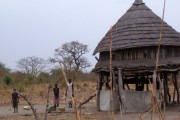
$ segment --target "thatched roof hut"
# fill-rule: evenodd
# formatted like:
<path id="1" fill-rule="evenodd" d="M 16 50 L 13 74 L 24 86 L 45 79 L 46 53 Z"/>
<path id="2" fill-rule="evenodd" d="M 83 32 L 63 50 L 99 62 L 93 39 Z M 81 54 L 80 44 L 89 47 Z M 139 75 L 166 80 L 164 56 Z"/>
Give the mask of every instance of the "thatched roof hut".
<path id="1" fill-rule="evenodd" d="M 143 3 L 142 0 L 135 0 L 134 4 L 130 7 L 128 11 L 122 16 L 112 28 L 113 29 L 112 34 L 112 50 L 117 51 L 115 50 L 133 49 L 131 50 L 141 49 L 146 47 L 152 47 L 156 48 L 157 45 L 158 47 L 158 41 L 160 32 L 161 18 L 158 16 Z M 180 34 L 165 22 L 163 22 L 163 33 L 161 45 L 162 47 L 164 46 L 165 47 L 169 46 L 180 50 Z M 101 53 L 109 51 L 109 42 L 110 36 L 108 31 L 107 33 L 102 39 L 99 43 L 94 51 L 94 55 L 97 53 Z M 114 62 L 115 66 L 119 65 L 121 67 L 134 66 L 151 65 L 155 65 L 155 61 L 150 61 L 138 60 L 140 61 L 135 61 L 135 64 L 130 61 L 118 62 Z M 160 60 L 160 64 L 168 64 L 170 63 L 179 64 L 178 62 L 180 61 L 180 57 L 169 60 L 171 59 L 162 58 L 164 60 Z M 103 64 L 106 65 L 108 64 L 102 62 L 97 64 L 97 67 L 103 66 Z M 175 53 L 178 54 L 172 57 L 180 56 L 179 53 Z"/>
<path id="2" fill-rule="evenodd" d="M 140 83 L 140 79 L 144 78 L 143 84 L 147 84 L 147 92 L 148 90 L 148 84 L 152 83 L 153 74 L 155 67 L 157 52 L 158 41 L 160 36 L 160 27 L 162 20 L 159 16 L 156 15 L 153 11 L 148 8 L 142 0 L 136 0 L 133 4 L 123 16 L 113 25 L 111 34 L 112 34 L 111 38 L 112 42 L 112 55 L 113 53 L 112 60 L 113 72 L 114 74 L 113 79 L 118 78 L 119 83 L 112 80 L 119 85 L 118 92 L 122 94 L 122 93 L 126 94 L 123 98 L 128 98 L 131 93 L 128 93 L 125 89 L 124 84 L 135 84 L 136 86 Z M 164 80 L 164 84 L 167 88 L 165 91 L 166 103 L 168 103 L 168 90 L 168 84 L 167 84 L 169 76 L 173 76 L 174 86 L 178 92 L 177 100 L 179 104 L 179 96 L 178 81 L 180 84 L 180 33 L 175 30 L 169 25 L 163 21 L 163 31 L 161 45 L 159 60 L 159 67 L 158 71 L 159 79 Z M 110 40 L 110 31 L 109 30 L 99 43 L 94 51 L 93 55 L 100 52 L 99 59 L 95 67 L 94 71 L 96 71 L 98 75 L 98 81 L 99 97 L 103 82 L 108 81 L 109 77 L 109 62 L 110 50 L 109 46 Z M 138 95 L 133 98 L 136 99 Z M 132 105 L 131 102 L 127 103 Z M 143 93 L 137 93 L 140 95 Z M 128 105 L 126 104 L 127 109 Z"/>
<path id="3" fill-rule="evenodd" d="M 158 44 L 157 42 L 159 38 L 161 19 L 161 18 L 151 11 L 142 1 L 143 0 L 136 0 L 134 3 L 126 13 L 119 19 L 115 25 L 113 25 L 112 40 L 112 48 L 113 50 L 124 49 L 141 47 L 148 46 L 157 46 Z M 163 33 L 161 45 L 164 46 L 180 46 L 180 34 L 165 22 L 163 22 Z M 107 33 L 99 43 L 95 50 L 94 49 L 94 54 L 95 54 L 99 52 L 109 51 L 109 34 Z"/>

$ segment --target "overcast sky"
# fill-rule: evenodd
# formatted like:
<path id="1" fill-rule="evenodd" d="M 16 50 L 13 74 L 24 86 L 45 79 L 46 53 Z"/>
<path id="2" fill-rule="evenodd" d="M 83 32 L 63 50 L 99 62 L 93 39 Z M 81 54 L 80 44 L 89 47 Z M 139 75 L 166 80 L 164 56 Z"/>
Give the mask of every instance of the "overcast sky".
<path id="1" fill-rule="evenodd" d="M 4 63 L 7 67 L 12 69 L 16 69 L 16 63 L 20 58 L 32 56 L 42 57 L 42 58 L 46 59 L 53 56 L 55 49 L 61 46 L 61 44 L 67 42 L 77 40 L 80 42 L 89 46 L 90 52 L 87 56 L 94 68 L 96 61 L 92 55 L 95 48 L 98 43 L 112 25 L 114 25 L 117 21 L 130 7 L 135 0 L 0 0 L 0 62 Z M 180 6 L 179 8 L 180 0 L 167 0 L 166 10 L 165 15 L 165 21 L 180 33 Z M 162 16 L 163 4 L 163 0 L 144 0 L 147 6 L 159 16 Z"/>

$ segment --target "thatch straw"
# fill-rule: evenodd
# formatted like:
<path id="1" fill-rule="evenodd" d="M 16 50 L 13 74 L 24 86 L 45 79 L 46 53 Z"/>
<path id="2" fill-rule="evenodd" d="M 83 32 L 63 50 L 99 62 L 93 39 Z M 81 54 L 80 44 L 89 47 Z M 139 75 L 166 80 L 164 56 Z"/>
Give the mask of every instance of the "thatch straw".
<path id="1" fill-rule="evenodd" d="M 161 18 L 151 11 L 142 1 L 143 0 L 135 0 L 134 4 L 130 7 L 130 8 L 117 22 L 113 27 L 112 36 L 112 50 L 114 50 L 132 48 L 147 46 L 158 46 L 157 40 L 159 39 L 160 26 L 161 22 Z M 163 22 L 163 27 L 164 25 L 161 45 L 164 46 L 164 45 L 169 46 L 180 46 L 180 34 L 165 22 Z M 95 50 L 94 51 L 94 55 L 99 52 L 109 51 L 109 33 L 107 33 L 99 43 Z"/>

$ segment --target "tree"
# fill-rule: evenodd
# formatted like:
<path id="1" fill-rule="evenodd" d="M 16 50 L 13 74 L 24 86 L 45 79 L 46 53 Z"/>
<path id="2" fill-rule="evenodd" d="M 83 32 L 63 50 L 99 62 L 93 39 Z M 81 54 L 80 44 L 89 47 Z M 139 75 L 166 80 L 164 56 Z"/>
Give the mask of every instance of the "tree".
<path id="1" fill-rule="evenodd" d="M 4 65 L 1 61 L 0 64 L 0 84 L 2 84 L 2 79 L 7 75 L 10 73 L 10 69 L 6 68 L 5 63 Z"/>
<path id="2" fill-rule="evenodd" d="M 79 41 L 74 41 L 70 42 L 67 42 L 61 45 L 59 48 L 55 49 L 55 61 L 57 61 L 61 62 L 64 66 L 66 70 L 70 70 L 70 71 L 74 69 L 74 70 L 79 71 L 80 71 L 86 68 L 91 66 L 86 57 L 84 57 L 85 54 L 89 52 L 88 47 L 88 46 L 78 42 Z"/>
<path id="3" fill-rule="evenodd" d="M 41 72 L 38 76 L 38 83 L 48 83 L 49 81 L 50 75 L 49 74 L 45 72 Z"/>
<path id="4" fill-rule="evenodd" d="M 7 68 L 6 69 L 5 63 L 4 65 L 1 61 L 0 63 L 0 73 L 5 72 L 9 72 L 11 70 Z"/>
<path id="5" fill-rule="evenodd" d="M 3 80 L 6 85 L 10 85 L 12 82 L 13 81 L 11 77 L 9 76 L 5 76 Z"/>
<path id="6" fill-rule="evenodd" d="M 21 71 L 26 73 L 32 76 L 32 77 L 36 77 L 40 72 L 44 71 L 47 66 L 47 64 L 48 62 L 42 58 L 37 57 L 33 56 L 31 57 L 21 58 L 17 63 L 17 67 L 21 69 Z"/>
<path id="7" fill-rule="evenodd" d="M 6 69 L 5 65 L 1 62 L 0 63 L 0 71 L 2 71 L 6 70 Z"/>

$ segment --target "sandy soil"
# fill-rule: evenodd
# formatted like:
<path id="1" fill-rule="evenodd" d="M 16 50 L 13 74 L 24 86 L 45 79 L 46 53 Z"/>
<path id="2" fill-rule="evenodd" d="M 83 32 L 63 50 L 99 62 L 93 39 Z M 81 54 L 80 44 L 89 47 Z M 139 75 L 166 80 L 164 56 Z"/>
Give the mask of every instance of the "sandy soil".
<path id="1" fill-rule="evenodd" d="M 11 108 L 11 106 L 0 106 L 0 119 L 5 120 L 34 120 L 34 117 L 31 110 L 27 111 L 28 110 L 23 110 L 23 105 L 20 105 L 19 109 L 19 113 L 13 113 L 13 111 Z M 82 111 L 81 110 L 82 120 L 111 120 L 111 116 L 109 112 L 97 112 L 96 110 L 96 106 L 93 104 L 86 104 Z M 48 119 L 51 120 L 76 120 L 75 117 L 74 110 L 73 108 L 71 109 L 67 109 L 63 112 L 61 112 L 57 111 L 52 113 L 48 113 Z M 180 116 L 179 107 L 175 106 L 168 107 L 166 111 L 166 120 L 180 120 Z M 123 120 L 139 120 L 139 115 L 141 114 L 143 117 L 145 113 L 126 113 L 127 114 L 123 114 Z M 34 106 L 37 110 L 38 116 L 40 120 L 44 119 L 45 107 L 45 105 L 34 105 Z M 151 120 L 151 115 L 149 114 L 146 116 L 145 116 L 143 120 Z M 115 115 L 115 120 L 120 120 L 120 114 L 118 113 L 113 115 Z M 159 120 L 157 112 L 155 112 L 154 119 L 152 120 Z"/>

